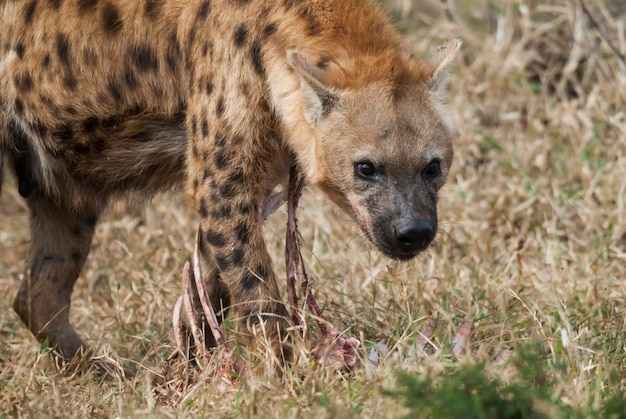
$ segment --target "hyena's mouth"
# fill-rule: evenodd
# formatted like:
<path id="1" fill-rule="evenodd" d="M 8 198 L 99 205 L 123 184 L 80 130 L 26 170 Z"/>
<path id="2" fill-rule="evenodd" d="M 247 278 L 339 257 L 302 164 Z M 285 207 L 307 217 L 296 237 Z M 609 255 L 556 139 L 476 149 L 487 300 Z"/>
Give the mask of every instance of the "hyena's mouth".
<path id="1" fill-rule="evenodd" d="M 437 226 L 436 218 L 433 222 L 427 219 L 410 216 L 398 220 L 392 221 L 387 218 L 382 217 L 377 219 L 372 223 L 369 218 L 359 213 L 357 209 L 353 207 L 353 214 L 354 218 L 364 234 L 383 254 L 390 258 L 402 261 L 409 261 L 428 248 L 436 236 Z"/>

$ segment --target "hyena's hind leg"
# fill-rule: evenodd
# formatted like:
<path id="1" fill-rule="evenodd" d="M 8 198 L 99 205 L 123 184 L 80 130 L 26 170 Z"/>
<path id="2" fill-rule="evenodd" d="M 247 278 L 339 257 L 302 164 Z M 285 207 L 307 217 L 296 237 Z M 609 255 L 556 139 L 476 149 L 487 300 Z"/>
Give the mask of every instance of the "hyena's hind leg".
<path id="1" fill-rule="evenodd" d="M 73 288 L 88 254 L 99 212 L 93 209 L 80 211 L 71 210 L 57 204 L 43 194 L 39 190 L 35 190 L 27 201 L 30 212 L 31 246 L 28 264 L 29 271 L 22 283 L 14 302 L 14 310 L 40 342 L 45 342 L 65 360 L 70 360 L 77 356 L 87 355 L 88 348 L 69 323 L 69 313 Z"/>

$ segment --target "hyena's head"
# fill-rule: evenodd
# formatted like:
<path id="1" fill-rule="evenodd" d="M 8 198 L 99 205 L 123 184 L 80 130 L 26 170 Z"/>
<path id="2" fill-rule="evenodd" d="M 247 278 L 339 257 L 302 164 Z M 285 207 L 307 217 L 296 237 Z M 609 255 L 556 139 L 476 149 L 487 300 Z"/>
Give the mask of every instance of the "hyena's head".
<path id="1" fill-rule="evenodd" d="M 297 52 L 289 52 L 289 62 L 300 78 L 305 119 L 314 128 L 316 145 L 315 153 L 318 175 L 316 183 L 340 206 L 354 217 L 367 237 L 385 254 L 394 259 L 408 260 L 427 248 L 435 237 L 437 229 L 437 209 L 438 191 L 445 183 L 453 158 L 452 140 L 455 134 L 441 100 L 442 85 L 449 66 L 460 46 L 460 41 L 456 40 L 445 44 L 428 63 L 419 63 L 406 56 L 397 65 L 404 68 L 388 69 L 391 78 L 380 77 L 376 80 L 363 84 L 354 79 L 354 86 L 335 87 L 342 84 L 336 77 L 359 77 L 328 65 L 323 69 L 311 65 Z"/>

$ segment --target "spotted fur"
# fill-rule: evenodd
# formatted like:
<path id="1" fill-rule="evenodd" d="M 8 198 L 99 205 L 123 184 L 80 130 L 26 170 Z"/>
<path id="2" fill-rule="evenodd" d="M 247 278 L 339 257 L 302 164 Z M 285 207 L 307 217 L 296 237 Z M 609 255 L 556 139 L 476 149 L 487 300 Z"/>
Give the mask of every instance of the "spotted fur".
<path id="1" fill-rule="evenodd" d="M 435 236 L 437 192 L 444 183 L 452 160 L 453 129 L 441 100 L 442 80 L 460 44 L 455 41 L 447 44 L 428 62 L 415 61 L 383 12 L 368 0 L 47 0 L 0 0 L 0 170 L 10 166 L 16 175 L 19 192 L 28 201 L 32 238 L 28 274 L 15 299 L 14 309 L 40 341 L 46 340 L 66 359 L 87 348 L 67 321 L 72 289 L 85 260 L 99 216 L 111 201 L 135 192 L 147 197 L 161 190 L 185 185 L 191 207 L 201 216 L 203 262 L 211 279 L 212 299 L 221 306 L 232 304 L 250 327 L 265 320 L 269 334 L 282 335 L 288 322 L 261 230 L 264 206 L 272 191 L 286 180 L 291 164 L 298 164 L 308 183 L 319 187 L 356 219 L 367 237 L 388 256 L 407 260 L 426 248 Z"/>

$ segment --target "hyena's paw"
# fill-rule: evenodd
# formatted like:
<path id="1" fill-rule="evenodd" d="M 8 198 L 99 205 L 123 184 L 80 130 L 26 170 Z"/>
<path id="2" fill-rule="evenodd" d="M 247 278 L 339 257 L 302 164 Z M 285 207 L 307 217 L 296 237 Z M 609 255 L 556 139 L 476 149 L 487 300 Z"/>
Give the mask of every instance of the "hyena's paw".
<path id="1" fill-rule="evenodd" d="M 95 355 L 91 349 L 79 349 L 72 358 L 66 358 L 57 353 L 52 353 L 53 362 L 60 372 L 70 377 L 79 376 L 86 374 L 92 374 L 97 381 L 105 381 L 122 379 L 122 380 L 135 378 L 135 372 L 129 368 L 125 367 L 119 360 L 109 354 Z"/>

